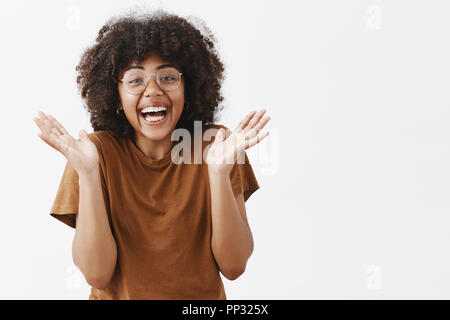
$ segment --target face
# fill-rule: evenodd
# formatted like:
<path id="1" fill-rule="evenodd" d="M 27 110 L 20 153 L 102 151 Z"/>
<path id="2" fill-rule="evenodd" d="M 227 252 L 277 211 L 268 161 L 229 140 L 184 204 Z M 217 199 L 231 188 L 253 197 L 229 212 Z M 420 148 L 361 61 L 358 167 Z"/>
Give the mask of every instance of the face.
<path id="1" fill-rule="evenodd" d="M 123 110 L 128 121 L 134 129 L 135 139 L 154 142 L 161 142 L 170 139 L 172 132 L 175 128 L 182 113 L 184 104 L 184 76 L 181 76 L 181 80 L 178 88 L 174 91 L 165 91 L 161 89 L 156 80 L 156 74 L 160 66 L 171 63 L 164 60 L 159 54 L 154 53 L 149 56 L 138 66 L 134 63 L 120 72 L 119 79 L 123 79 L 126 75 L 136 71 L 140 72 L 144 71 L 148 74 L 154 74 L 150 79 L 147 86 L 143 92 L 139 94 L 133 94 L 128 91 L 122 81 L 119 81 L 118 88 L 122 106 L 118 107 Z M 165 115 L 164 119 L 157 121 L 147 121 L 146 119 L 151 120 L 158 119 L 158 117 L 145 118 L 142 111 L 149 107 L 157 107 L 162 106 L 166 107 Z M 155 111 L 160 109 L 150 109 Z M 137 67 L 129 69 L 128 67 Z M 182 71 L 178 68 L 181 73 Z"/>

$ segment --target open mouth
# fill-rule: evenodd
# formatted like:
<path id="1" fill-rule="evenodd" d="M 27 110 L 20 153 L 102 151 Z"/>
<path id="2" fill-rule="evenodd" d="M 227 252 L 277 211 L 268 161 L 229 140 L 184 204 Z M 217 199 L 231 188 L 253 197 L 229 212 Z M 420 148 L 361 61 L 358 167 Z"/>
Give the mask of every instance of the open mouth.
<path id="1" fill-rule="evenodd" d="M 154 124 L 162 122 L 166 118 L 168 113 L 168 109 L 164 107 L 162 107 L 158 109 L 160 110 L 152 111 L 144 110 L 141 112 L 140 112 L 142 117 L 144 118 L 146 122 L 150 123 L 154 123 Z"/>

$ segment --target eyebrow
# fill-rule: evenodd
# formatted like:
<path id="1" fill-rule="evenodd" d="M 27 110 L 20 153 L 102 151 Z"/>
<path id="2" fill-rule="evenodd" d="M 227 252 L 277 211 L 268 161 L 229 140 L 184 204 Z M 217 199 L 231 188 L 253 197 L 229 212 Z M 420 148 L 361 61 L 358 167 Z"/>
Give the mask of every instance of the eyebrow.
<path id="1" fill-rule="evenodd" d="M 173 67 L 178 70 L 180 69 L 176 66 L 172 64 L 164 64 L 159 66 L 155 69 L 159 70 L 166 67 Z M 126 68 L 125 68 L 124 72 L 129 70 L 132 69 L 140 69 L 145 70 L 144 67 L 143 67 L 139 65 L 135 65 L 133 66 L 129 66 Z"/>

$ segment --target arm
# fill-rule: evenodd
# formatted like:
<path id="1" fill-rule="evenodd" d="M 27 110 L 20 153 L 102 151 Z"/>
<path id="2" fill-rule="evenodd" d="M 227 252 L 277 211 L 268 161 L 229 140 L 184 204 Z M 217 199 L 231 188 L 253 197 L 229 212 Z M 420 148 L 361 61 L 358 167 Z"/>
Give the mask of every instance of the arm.
<path id="1" fill-rule="evenodd" d="M 218 130 L 213 143 L 208 145 L 205 151 L 206 155 L 205 160 L 208 166 L 208 172 L 210 184 L 212 219 L 212 249 L 216 260 L 223 274 L 230 280 L 234 280 L 244 272 L 247 261 L 253 250 L 253 238 L 246 217 L 244 199 L 242 194 L 234 197 L 231 185 L 230 174 L 237 159 L 243 159 L 239 156 L 245 155 L 245 150 L 257 144 L 267 136 L 269 132 L 259 135 L 260 131 L 270 119 L 270 117 L 262 117 L 267 110 L 263 109 L 257 113 L 253 111 L 246 116 L 239 124 L 234 132 L 222 129 Z"/>
<path id="2" fill-rule="evenodd" d="M 44 142 L 63 155 L 71 166 L 78 173 L 79 185 L 79 206 L 76 218 L 76 229 L 72 247 L 72 253 L 74 262 L 80 269 L 89 284 L 98 288 L 106 287 L 110 281 L 115 268 L 117 253 L 116 243 L 111 232 L 105 206 L 100 178 L 99 155 L 97 148 L 84 129 L 79 132 L 79 139 L 75 139 L 53 116 L 39 111 L 39 116 L 33 119 L 42 132 L 37 134 Z"/>
<path id="3" fill-rule="evenodd" d="M 223 275 L 230 280 L 234 280 L 240 276 L 245 270 L 247 262 L 253 251 L 253 237 L 246 218 L 244 199 L 242 194 L 234 197 L 229 176 L 220 174 L 215 174 L 209 171 L 210 180 L 212 219 L 212 247 L 213 253 Z"/>
<path id="4" fill-rule="evenodd" d="M 115 269 L 117 254 L 117 249 L 115 241 L 110 228 L 102 192 L 99 169 L 88 173 L 79 174 L 79 209 L 76 218 L 76 230 L 72 246 L 72 252 L 74 263 L 78 266 L 90 285 L 97 288 L 103 288 L 107 286 L 111 279 Z"/>

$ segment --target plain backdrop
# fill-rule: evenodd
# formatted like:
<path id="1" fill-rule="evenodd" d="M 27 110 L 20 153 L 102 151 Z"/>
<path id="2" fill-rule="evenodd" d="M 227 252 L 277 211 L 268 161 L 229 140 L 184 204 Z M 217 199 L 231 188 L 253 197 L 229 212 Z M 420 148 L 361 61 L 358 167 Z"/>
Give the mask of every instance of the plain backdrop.
<path id="1" fill-rule="evenodd" d="M 0 63 L 1 116 L 0 299 L 88 299 L 90 288 L 72 262 L 71 247 L 74 230 L 48 215 L 67 159 L 36 137 L 39 130 L 32 120 L 39 110 L 52 114 L 76 137 L 80 128 L 93 132 L 76 88 L 75 69 L 83 50 L 92 44 L 101 26 L 111 17 L 133 8 L 151 11 L 160 8 L 185 17 L 194 16 L 203 19 L 218 39 L 218 50 L 227 70 L 223 90 L 225 101 L 220 123 L 233 129 L 249 111 L 266 107 L 272 119 L 268 126 L 271 136 L 247 152 L 261 188 L 245 204 L 256 247 L 244 274 L 233 282 L 223 277 L 228 299 L 343 299 L 450 298 L 450 172 L 449 133 L 450 36 L 449 1 L 412 0 L 206 1 L 15 1 L 0 3 L 1 58 Z"/>

